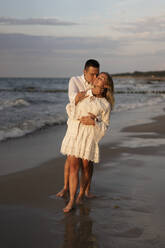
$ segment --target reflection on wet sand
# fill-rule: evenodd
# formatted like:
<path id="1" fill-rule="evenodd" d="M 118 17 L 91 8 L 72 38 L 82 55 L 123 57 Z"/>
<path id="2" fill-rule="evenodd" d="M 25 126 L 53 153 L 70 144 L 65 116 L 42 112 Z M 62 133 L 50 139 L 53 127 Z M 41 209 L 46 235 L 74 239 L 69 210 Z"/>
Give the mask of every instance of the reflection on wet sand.
<path id="1" fill-rule="evenodd" d="M 70 213 L 66 214 L 64 220 L 65 229 L 64 238 L 64 242 L 62 248 L 99 248 L 99 245 L 96 237 L 92 230 L 93 226 L 93 221 L 91 217 L 90 216 L 90 208 L 86 206 L 82 205 L 80 207 Z"/>

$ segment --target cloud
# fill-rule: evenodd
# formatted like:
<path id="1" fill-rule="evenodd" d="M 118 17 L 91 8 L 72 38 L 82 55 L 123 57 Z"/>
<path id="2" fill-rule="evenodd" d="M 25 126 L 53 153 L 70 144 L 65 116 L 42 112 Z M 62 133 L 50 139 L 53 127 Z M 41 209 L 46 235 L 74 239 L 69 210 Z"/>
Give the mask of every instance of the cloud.
<path id="1" fill-rule="evenodd" d="M 162 57 L 164 57 L 165 55 L 165 49 L 161 49 L 157 51 L 156 51 L 154 55 L 158 55 Z"/>
<path id="2" fill-rule="evenodd" d="M 115 41 L 109 38 L 104 37 L 100 38 L 96 37 L 55 37 L 49 36 L 49 37 L 25 35 L 21 34 L 2 34 L 1 32 L 0 37 L 0 76 L 60 76 L 76 75 L 79 70 L 82 74 L 82 69 L 85 61 L 89 58 L 94 58 L 100 61 L 110 58 L 112 64 L 112 59 L 117 52 L 120 45 L 118 41 Z M 108 70 L 109 66 L 109 62 L 104 68 L 104 70 Z"/>
<path id="3" fill-rule="evenodd" d="M 126 36 L 115 40 L 109 37 L 88 37 L 90 36 L 82 37 L 64 37 L 42 36 L 37 36 L 21 34 L 8 34 L 0 33 L 0 52 L 4 54 L 6 51 L 6 54 L 11 53 L 16 55 L 17 54 L 26 56 L 30 56 L 55 57 L 53 56 L 64 58 L 71 59 L 75 57 L 83 57 L 81 56 L 91 57 L 94 55 L 105 58 L 112 57 L 117 57 L 142 56 L 145 54 L 148 56 L 156 54 L 158 50 L 163 49 L 162 41 L 152 40 L 148 41 L 145 37 L 137 39 L 136 35 L 130 37 Z"/>
<path id="4" fill-rule="evenodd" d="M 99 61 L 104 71 L 110 71 L 111 73 L 146 69 L 146 67 L 151 69 L 154 68 L 160 68 L 164 63 L 164 44 L 156 41 L 149 42 L 141 40 L 137 41 L 132 37 L 132 41 L 126 35 L 122 38 L 114 40 L 109 37 L 64 37 L 42 36 L 37 36 L 21 34 L 10 34 L 0 33 L 0 76 L 67 76 L 79 74 L 80 70 L 84 65 L 83 63 L 89 58 L 94 58 Z"/>
<path id="5" fill-rule="evenodd" d="M 0 33 L 0 50 L 11 50 L 13 49 L 29 51 L 45 51 L 49 52 L 56 51 L 67 51 L 65 50 L 72 51 L 87 51 L 92 50 L 96 51 L 97 50 L 101 51 L 104 50 L 108 50 L 109 52 L 113 52 L 120 46 L 119 41 L 113 40 L 107 37 L 64 37 L 42 36 L 35 36 L 19 34 L 6 34 Z"/>
<path id="6" fill-rule="evenodd" d="M 140 19 L 135 20 L 137 21 L 131 22 L 122 22 L 113 26 L 112 29 L 113 29 L 122 33 L 126 33 L 124 32 L 131 33 L 149 33 L 156 32 L 156 33 L 160 32 L 164 32 L 165 28 L 165 16 L 163 15 L 159 16 L 151 17 L 148 17 Z"/>
<path id="7" fill-rule="evenodd" d="M 78 25 L 78 23 L 71 22 L 61 21 L 56 18 L 36 18 L 22 19 L 6 17 L 0 17 L 0 25 L 42 25 L 59 26 L 63 26 Z"/>

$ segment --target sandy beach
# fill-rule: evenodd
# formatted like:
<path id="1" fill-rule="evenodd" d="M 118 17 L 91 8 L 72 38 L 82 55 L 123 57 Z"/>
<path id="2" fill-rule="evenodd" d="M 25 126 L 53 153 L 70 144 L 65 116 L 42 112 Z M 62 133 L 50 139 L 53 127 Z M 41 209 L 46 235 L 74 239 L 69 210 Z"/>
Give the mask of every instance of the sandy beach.
<path id="1" fill-rule="evenodd" d="M 21 248 L 48 248 L 75 248 L 80 247 L 101 248 L 119 248 L 165 248 L 165 242 L 164 232 L 165 226 L 164 208 L 165 206 L 164 195 L 165 179 L 164 181 L 165 170 L 164 161 L 165 139 L 164 124 L 165 120 L 164 105 L 160 106 L 151 106 L 141 109 L 126 111 L 122 113 L 115 113 L 111 118 L 111 129 L 101 144 L 101 162 L 95 166 L 92 187 L 92 191 L 97 197 L 91 200 L 85 199 L 83 205 L 75 206 L 74 210 L 67 214 L 61 212 L 67 200 L 58 198 L 54 195 L 60 190 L 63 184 L 63 171 L 65 158 L 59 154 L 59 147 L 67 126 L 49 128 L 23 138 L 8 140 L 1 143 L 0 150 L 1 157 L 0 186 L 0 231 L 1 235 L 0 244 L 2 248 L 16 247 Z"/>

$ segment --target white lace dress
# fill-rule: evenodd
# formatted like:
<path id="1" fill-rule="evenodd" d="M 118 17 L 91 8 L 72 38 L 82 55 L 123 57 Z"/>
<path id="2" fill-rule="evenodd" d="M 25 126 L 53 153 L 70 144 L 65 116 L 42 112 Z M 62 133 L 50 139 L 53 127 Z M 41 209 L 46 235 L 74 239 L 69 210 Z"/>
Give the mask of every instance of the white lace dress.
<path id="1" fill-rule="evenodd" d="M 99 148 L 98 144 L 100 140 L 104 135 L 109 125 L 110 114 L 111 108 L 109 102 L 104 98 L 98 98 L 93 96 L 89 96 L 81 101 L 75 106 L 74 102 L 68 104 L 66 107 L 69 119 L 68 120 L 68 126 L 65 137 L 62 142 L 61 153 L 65 155 L 73 155 L 76 157 L 89 160 L 98 163 L 99 161 Z M 95 121 L 95 126 L 91 125 L 85 125 L 81 123 L 78 119 L 83 116 L 87 116 L 89 112 L 97 116 L 97 121 Z"/>

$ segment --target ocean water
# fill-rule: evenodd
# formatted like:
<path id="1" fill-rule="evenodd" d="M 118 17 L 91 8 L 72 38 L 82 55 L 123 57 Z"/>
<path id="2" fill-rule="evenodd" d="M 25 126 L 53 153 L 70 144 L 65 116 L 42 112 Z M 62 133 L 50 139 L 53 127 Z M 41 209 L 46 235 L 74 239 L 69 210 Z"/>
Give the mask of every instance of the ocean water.
<path id="1" fill-rule="evenodd" d="M 0 141 L 3 141 L 9 138 L 17 138 L 36 131 L 39 129 L 55 125 L 62 125 L 66 123 L 67 117 L 65 107 L 68 102 L 68 86 L 69 78 L 0 78 Z M 165 82 L 139 80 L 133 79 L 114 79 L 115 91 L 115 98 L 116 102 L 113 114 L 130 109 L 141 108 L 148 105 L 155 105 L 165 101 Z"/>

